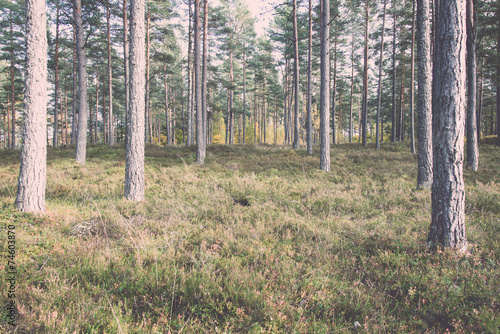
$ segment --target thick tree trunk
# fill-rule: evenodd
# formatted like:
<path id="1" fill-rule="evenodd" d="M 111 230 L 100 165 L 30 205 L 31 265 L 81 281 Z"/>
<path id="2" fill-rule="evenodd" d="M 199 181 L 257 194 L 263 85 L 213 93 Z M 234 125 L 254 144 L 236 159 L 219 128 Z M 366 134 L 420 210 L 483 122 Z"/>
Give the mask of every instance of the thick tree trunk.
<path id="1" fill-rule="evenodd" d="M 294 40 L 294 95 L 295 100 L 294 107 L 294 135 L 293 148 L 297 150 L 300 146 L 299 123 L 299 47 L 298 42 L 299 38 L 298 34 L 297 17 L 297 0 L 293 0 L 293 18 Z"/>
<path id="2" fill-rule="evenodd" d="M 82 164 L 85 164 L 86 158 L 87 125 L 87 111 L 88 107 L 87 98 L 87 77 L 86 58 L 84 46 L 84 38 L 82 22 L 82 13 L 81 0 L 74 0 L 74 9 L 73 7 L 76 32 L 77 55 L 78 61 L 78 100 L 79 104 L 78 111 L 78 131 L 76 141 L 76 150 L 75 157 L 76 161 Z"/>
<path id="3" fill-rule="evenodd" d="M 414 76 L 415 68 L 414 70 L 415 61 L 414 57 L 415 35 L 415 10 L 416 0 L 412 0 L 413 4 L 412 15 L 412 35 L 411 46 L 411 50 L 410 81 L 410 123 L 411 151 L 412 155 L 416 153 L 415 147 L 414 124 L 414 104 L 415 106 L 414 99 Z"/>
<path id="4" fill-rule="evenodd" d="M 194 12 L 194 68 L 195 80 L 194 84 L 195 88 L 195 98 L 196 120 L 196 163 L 203 166 L 206 153 L 206 137 L 204 136 L 203 123 L 202 100 L 202 78 L 200 66 L 200 61 L 202 42 L 200 36 L 200 0 L 194 0 L 195 11 Z"/>
<path id="5" fill-rule="evenodd" d="M 112 60 L 111 55 L 110 22 L 110 17 L 111 15 L 109 5 L 109 0 L 107 2 L 107 33 L 108 55 L 108 104 L 109 102 L 108 111 L 108 144 L 112 146 L 114 143 L 114 126 L 113 116 L 112 93 Z"/>
<path id="6" fill-rule="evenodd" d="M 55 75 L 54 79 L 55 83 L 54 92 L 54 115 L 53 136 L 53 146 L 56 147 L 58 146 L 58 132 L 59 110 L 59 1 L 56 1 L 56 26 L 55 49 Z"/>
<path id="7" fill-rule="evenodd" d="M 365 146 L 367 145 L 367 115 L 368 109 L 367 111 L 368 101 L 368 60 L 369 38 L 369 9 L 368 0 L 365 0 L 365 36 L 364 55 L 363 78 L 363 99 L 361 119 L 362 129 L 362 145 Z"/>
<path id="8" fill-rule="evenodd" d="M 434 52 L 433 83 L 433 133 L 434 155 L 434 177 L 432 189 L 432 221 L 428 237 L 428 241 L 431 246 L 451 247 L 465 253 L 467 245 L 465 231 L 465 192 L 463 178 L 465 101 L 465 81 L 466 69 L 465 54 L 466 46 L 465 40 L 466 24 L 465 20 L 466 8 L 466 0 L 441 0 L 436 6 L 436 42 Z"/>
<path id="9" fill-rule="evenodd" d="M 130 24 L 131 28 L 130 39 L 130 91 L 129 126 L 128 141 L 126 145 L 125 191 L 124 192 L 126 198 L 133 201 L 140 201 L 144 199 L 144 188 L 145 184 L 144 165 L 144 150 L 145 138 L 144 134 L 145 120 L 145 56 L 144 52 L 145 48 L 145 28 L 144 24 L 145 4 L 145 0 L 131 0 L 131 19 Z"/>
<path id="10" fill-rule="evenodd" d="M 18 210 L 25 212 L 45 212 L 46 164 L 46 120 L 47 92 L 46 88 L 47 78 L 47 42 L 46 25 L 47 19 L 46 15 L 45 0 L 26 0 L 26 7 L 26 87 L 24 103 L 25 107 L 25 113 L 22 150 L 21 151 L 21 162 L 18 180 L 18 189 L 15 203 Z"/>
<path id="11" fill-rule="evenodd" d="M 467 99 L 467 164 L 473 171 L 478 171 L 478 161 L 479 157 L 477 132 L 478 130 L 476 112 L 476 78 L 476 28 L 475 5 L 474 0 L 466 0 L 467 2 L 466 8 L 467 14 L 467 87 L 468 96 Z"/>
<path id="12" fill-rule="evenodd" d="M 320 113 L 320 169 L 324 171 L 330 171 L 330 147 L 329 132 L 330 98 L 329 94 L 330 84 L 330 66 L 329 62 L 330 58 L 329 35 L 330 5 L 330 0 L 322 0 L 321 27 L 322 32 L 321 37 L 321 59 L 320 70 L 321 74 Z"/>
<path id="13" fill-rule="evenodd" d="M 379 73 L 378 84 L 377 103 L 376 126 L 376 150 L 380 150 L 380 128 L 381 110 L 382 88 L 382 75 L 383 63 L 384 41 L 385 29 L 386 7 L 386 0 L 384 0 L 383 18 L 382 25 L 381 42 L 381 46 L 379 62 Z"/>
<path id="14" fill-rule="evenodd" d="M 307 113 L 306 136 L 307 154 L 312 155 L 312 24 L 313 26 L 312 17 L 312 0 L 309 0 L 309 11 L 308 15 L 309 19 L 308 48 L 308 76 L 307 99 Z"/>
<path id="15" fill-rule="evenodd" d="M 429 0 L 417 0 L 417 25 L 418 79 L 418 97 L 417 101 L 418 123 L 418 163 L 417 188 L 430 188 L 432 184 L 433 174 L 432 131 L 432 71 L 430 47 L 431 40 L 430 25 L 430 7 Z"/>

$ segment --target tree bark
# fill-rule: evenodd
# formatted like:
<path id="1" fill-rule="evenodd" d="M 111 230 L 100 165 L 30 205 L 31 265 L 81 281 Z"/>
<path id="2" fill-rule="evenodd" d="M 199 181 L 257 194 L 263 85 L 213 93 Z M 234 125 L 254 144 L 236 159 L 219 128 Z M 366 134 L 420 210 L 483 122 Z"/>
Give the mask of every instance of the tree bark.
<path id="1" fill-rule="evenodd" d="M 245 42 L 243 42 L 243 93 L 243 134 L 242 143 L 245 144 L 246 140 L 246 89 L 246 49 Z"/>
<path id="2" fill-rule="evenodd" d="M 56 147 L 58 146 L 58 131 L 59 109 L 59 50 L 59 1 L 56 1 L 56 26 L 55 49 L 55 56 L 54 54 L 55 62 L 55 75 L 54 79 L 55 83 L 54 92 L 54 114 L 53 137 L 53 146 Z"/>
<path id="3" fill-rule="evenodd" d="M 127 6 L 127 0 L 123 0 L 123 5 L 122 9 L 123 17 L 123 49 L 124 73 L 125 95 L 125 142 L 127 142 L 127 136 L 128 132 L 127 128 L 128 122 L 130 93 L 129 84 L 129 61 L 128 57 L 129 53 L 128 36 L 128 20 L 127 15 L 128 11 Z"/>
<path id="4" fill-rule="evenodd" d="M 195 96 L 196 122 L 196 163 L 203 166 L 206 153 L 206 137 L 204 136 L 203 123 L 202 100 L 202 77 L 200 67 L 200 59 L 202 43 L 200 36 L 200 0 L 194 0 L 195 11 L 194 12 L 194 54 Z"/>
<path id="5" fill-rule="evenodd" d="M 145 107 L 144 111 L 145 115 L 145 123 L 144 130 L 145 142 L 151 142 L 150 138 L 150 134 L 148 130 L 149 128 L 149 122 L 150 116 L 149 103 L 150 77 L 149 73 L 150 67 L 150 37 L 149 33 L 150 19 L 150 14 L 148 9 L 146 17 L 146 66 L 145 99 Z"/>
<path id="6" fill-rule="evenodd" d="M 364 55 L 363 78 L 363 99 L 361 119 L 362 129 L 362 146 L 367 146 L 367 115 L 368 109 L 367 111 L 368 99 L 368 60 L 369 38 L 369 9 L 368 0 L 365 0 L 365 38 Z"/>
<path id="7" fill-rule="evenodd" d="M 87 77 L 86 58 L 84 46 L 84 38 L 82 22 L 82 13 L 81 0 L 73 0 L 74 8 L 73 7 L 76 32 L 77 55 L 78 61 L 78 131 L 76 141 L 76 150 L 75 157 L 76 161 L 82 164 L 85 164 L 86 158 L 87 125 L 87 111 L 88 107 L 87 96 Z"/>
<path id="8" fill-rule="evenodd" d="M 465 38 L 466 26 L 465 17 L 466 11 L 465 0 L 441 0 L 436 6 L 436 40 L 434 52 L 433 83 L 433 133 L 434 155 L 434 177 L 432 189 L 432 221 L 428 238 L 428 242 L 432 247 L 439 246 L 455 248 L 461 252 L 466 252 L 467 244 L 465 232 L 465 192 L 463 178 L 465 101 L 465 80 L 466 70 L 465 53 L 466 47 Z"/>
<path id="9" fill-rule="evenodd" d="M 71 141 L 71 145 L 75 145 L 76 143 L 78 127 L 77 99 L 78 90 L 77 81 L 77 63 L 76 40 L 76 25 L 77 24 L 73 23 L 73 56 L 72 77 L 73 81 L 72 100 L 72 122 Z"/>
<path id="10" fill-rule="evenodd" d="M 294 40 L 294 95 L 295 100 L 294 107 L 294 135 L 293 148 L 297 150 L 300 146 L 299 123 L 299 47 L 298 43 L 299 37 L 298 38 L 297 15 L 297 0 L 293 0 L 293 18 Z"/>
<path id="11" fill-rule="evenodd" d="M 332 99 L 331 112 L 332 134 L 332 141 L 333 145 L 337 144 L 337 136 L 336 131 L 337 133 L 336 124 L 336 98 L 337 76 L 337 31 L 335 32 L 334 43 L 334 59 L 332 89 Z M 340 123 L 341 115 L 338 116 L 340 116 L 339 121 L 339 128 L 343 127 L 342 126 L 341 121 Z"/>
<path id="12" fill-rule="evenodd" d="M 320 170 L 326 171 L 330 171 L 330 150 L 329 129 L 330 99 L 329 95 L 330 83 L 330 66 L 329 62 L 330 58 L 329 35 L 330 5 L 330 0 L 322 0 L 321 27 L 322 32 L 321 37 L 321 61 L 320 68 L 321 76 L 321 85 L 320 102 L 321 106 L 320 111 Z"/>
<path id="13" fill-rule="evenodd" d="M 192 145 L 193 141 L 192 125 L 191 104 L 191 95 L 192 91 L 191 72 L 191 53 L 192 45 L 191 41 L 192 31 L 192 10 L 191 6 L 192 0 L 188 0 L 188 8 L 189 12 L 188 21 L 188 43 L 187 66 L 187 78 L 188 82 L 187 89 L 187 116 L 186 114 L 187 119 L 186 130 L 186 146 Z"/>
<path id="14" fill-rule="evenodd" d="M 354 78 L 354 28 L 353 30 L 352 38 L 351 55 L 351 75 L 350 96 L 350 102 L 349 106 L 350 110 L 349 113 L 349 141 L 350 145 L 352 143 L 353 133 L 353 100 Z"/>
<path id="15" fill-rule="evenodd" d="M 396 20 L 396 0 L 393 0 L 393 41 L 392 64 L 392 114 L 391 137 L 391 142 L 396 142 L 396 113 L 397 115 L 396 108 L 397 108 L 396 103 L 396 74 L 397 76 L 396 69 Z"/>
<path id="16" fill-rule="evenodd" d="M 386 0 L 384 0 L 383 19 L 382 23 L 381 46 L 379 62 L 379 71 L 378 86 L 377 103 L 376 126 L 376 150 L 380 150 L 380 128 L 381 110 L 382 88 L 382 75 L 383 63 L 384 41 L 385 29 L 386 7 Z"/>
<path id="17" fill-rule="evenodd" d="M 308 41 L 308 76 L 307 99 L 307 115 L 306 134 L 307 154 L 312 155 L 312 23 L 312 0 L 309 0 L 309 9 L 308 16 L 309 20 Z"/>
<path id="18" fill-rule="evenodd" d="M 45 138 L 46 134 L 47 80 L 47 45 L 45 0 L 26 0 L 26 86 L 24 103 L 25 107 L 25 113 L 22 150 L 21 151 L 21 162 L 18 180 L 18 189 L 15 204 L 17 209 L 23 212 L 45 212 L 46 164 L 46 143 Z"/>
<path id="19" fill-rule="evenodd" d="M 140 201 L 144 199 L 144 188 L 145 184 L 144 167 L 144 150 L 145 138 L 144 134 L 145 120 L 145 56 L 144 52 L 145 48 L 145 28 L 144 24 L 145 10 L 145 0 L 131 0 L 130 64 L 130 91 L 129 126 L 128 141 L 126 145 L 125 196 L 128 200 L 135 201 Z"/>
<path id="20" fill-rule="evenodd" d="M 208 0 L 204 0 L 204 17 L 203 26 L 204 24 L 203 33 L 203 44 L 202 67 L 202 93 L 201 91 L 202 99 L 202 108 L 203 116 L 202 114 L 203 122 L 203 130 L 205 141 L 208 141 L 208 133 L 207 135 L 208 127 L 208 119 L 207 98 L 208 100 L 207 91 L 207 86 L 208 74 L 207 70 L 208 54 Z"/>
<path id="21" fill-rule="evenodd" d="M 15 66 L 14 51 L 13 38 L 14 40 L 12 9 L 10 11 L 11 18 L 10 25 L 10 57 L 11 62 L 10 67 L 11 99 L 10 98 L 11 106 L 11 132 L 12 130 L 11 137 L 11 149 L 16 149 L 16 122 L 15 99 Z"/>
<path id="22" fill-rule="evenodd" d="M 432 70 L 430 46 L 431 42 L 430 21 L 430 0 L 417 0 L 417 30 L 418 74 L 418 97 L 417 102 L 418 124 L 418 163 L 417 188 L 431 188 L 433 177 L 432 124 Z"/>
<path id="23" fill-rule="evenodd" d="M 415 104 L 414 99 L 415 98 L 414 93 L 414 76 L 415 68 L 414 70 L 415 62 L 414 56 L 415 38 L 415 10 L 416 0 L 412 0 L 412 35 L 411 46 L 411 50 L 410 81 L 410 123 L 411 151 L 412 155 L 416 153 L 415 147 L 414 124 L 414 108 Z"/>
<path id="24" fill-rule="evenodd" d="M 476 82 L 477 77 L 476 56 L 476 31 L 475 0 L 466 0 L 467 22 L 467 91 L 468 93 L 467 100 L 467 165 L 474 171 L 478 171 L 478 161 L 479 157 L 477 132 L 478 130 L 476 112 Z"/>
<path id="25" fill-rule="evenodd" d="M 108 104 L 109 102 L 108 109 L 108 144 L 112 146 L 114 143 L 114 124 L 113 120 L 112 89 L 112 65 L 111 48 L 111 44 L 110 33 L 111 35 L 110 26 L 110 17 L 111 15 L 109 5 L 109 0 L 107 2 L 107 33 L 108 55 Z"/>

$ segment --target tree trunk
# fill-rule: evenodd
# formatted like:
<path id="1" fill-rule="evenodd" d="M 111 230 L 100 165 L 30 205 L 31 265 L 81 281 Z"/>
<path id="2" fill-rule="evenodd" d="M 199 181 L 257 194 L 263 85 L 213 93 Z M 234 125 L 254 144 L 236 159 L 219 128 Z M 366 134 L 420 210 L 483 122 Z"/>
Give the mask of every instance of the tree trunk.
<path id="1" fill-rule="evenodd" d="M 382 75 L 383 63 L 384 41 L 385 29 L 386 7 L 386 0 L 384 0 L 382 28 L 381 39 L 381 46 L 379 62 L 379 71 L 378 86 L 377 103 L 376 126 L 376 150 L 380 150 L 380 128 L 381 110 L 382 88 Z"/>
<path id="2" fill-rule="evenodd" d="M 321 107 L 320 112 L 320 170 L 326 171 L 330 171 L 330 150 L 329 129 L 330 99 L 329 95 L 330 83 L 330 66 L 329 62 L 330 58 L 329 35 L 330 5 L 330 0 L 322 0 L 321 27 L 322 32 L 321 37 L 321 63 L 320 67 L 321 77 L 321 84 L 320 103 Z"/>
<path id="3" fill-rule="evenodd" d="M 204 17 L 203 26 L 204 24 L 203 33 L 203 44 L 202 67 L 202 89 L 201 93 L 202 99 L 202 113 L 203 124 L 202 126 L 203 130 L 203 134 L 205 142 L 209 141 L 208 140 L 208 133 L 207 135 L 208 127 L 207 127 L 208 123 L 207 97 L 207 86 L 208 74 L 207 70 L 208 54 L 208 0 L 204 0 Z"/>
<path id="4" fill-rule="evenodd" d="M 496 78 L 496 129 L 497 141 L 497 145 L 500 146 L 500 6 L 498 3 L 497 6 L 497 35 L 497 66 L 496 73 L 497 71 Z"/>
<path id="5" fill-rule="evenodd" d="M 411 50 L 410 83 L 410 126 L 411 148 L 411 153 L 414 154 L 416 153 L 415 147 L 414 132 L 414 104 L 415 106 L 414 99 L 414 74 L 415 70 L 414 67 L 415 63 L 414 56 L 415 34 L 415 10 L 416 0 L 412 0 L 413 5 L 412 12 L 412 31 Z"/>
<path id="6" fill-rule="evenodd" d="M 109 0 L 107 2 L 107 33 L 108 55 L 108 104 L 109 102 L 108 111 L 108 144 L 112 146 L 114 143 L 114 127 L 113 117 L 112 94 L 112 65 L 111 50 L 110 27 L 110 17 L 111 15 L 109 5 Z"/>
<path id="7" fill-rule="evenodd" d="M 467 22 L 466 21 L 467 29 L 467 91 L 468 93 L 467 102 L 467 165 L 474 171 L 478 171 L 478 160 L 479 156 L 478 145 L 478 139 L 477 132 L 478 130 L 476 112 L 476 78 L 477 80 L 476 73 L 476 24 L 475 5 L 474 0 L 466 0 Z"/>
<path id="8" fill-rule="evenodd" d="M 242 143 L 245 144 L 246 140 L 246 89 L 246 48 L 244 44 L 243 46 L 243 134 Z"/>
<path id="9" fill-rule="evenodd" d="M 363 78 L 363 92 L 362 117 L 361 121 L 362 125 L 362 145 L 365 146 L 367 145 L 367 115 L 368 109 L 367 111 L 368 99 L 368 66 L 369 32 L 369 9 L 368 0 L 365 0 L 365 38 L 364 55 Z"/>
<path id="10" fill-rule="evenodd" d="M 59 104 L 59 61 L 59 1 L 56 1 L 56 26 L 55 49 L 55 75 L 54 79 L 55 83 L 54 92 L 54 115 L 53 136 L 53 146 L 56 147 L 58 146 L 58 136 Z"/>
<path id="11" fill-rule="evenodd" d="M 171 118 L 169 105 L 168 100 L 168 78 L 166 64 L 164 64 L 164 69 L 165 73 L 164 76 L 165 96 L 165 114 L 166 126 L 167 142 L 167 146 L 171 146 L 172 144 L 171 122 Z"/>
<path id="12" fill-rule="evenodd" d="M 353 100 L 354 78 L 354 28 L 353 30 L 352 40 L 351 53 L 351 75 L 350 96 L 350 102 L 349 109 L 350 107 L 349 120 L 349 141 L 350 145 L 352 143 L 353 135 Z"/>
<path id="13" fill-rule="evenodd" d="M 87 125 L 87 111 L 88 107 L 87 98 L 87 77 L 86 58 L 84 46 L 84 38 L 82 22 L 82 13 L 81 0 L 73 0 L 74 6 L 73 10 L 76 30 L 77 57 L 78 59 L 78 99 L 79 103 L 78 112 L 78 131 L 76 141 L 76 150 L 75 157 L 76 161 L 82 164 L 85 164 L 86 158 Z"/>
<path id="14" fill-rule="evenodd" d="M 146 66 L 145 99 L 145 121 L 144 134 L 146 143 L 150 142 L 150 134 L 148 130 L 149 128 L 149 123 L 150 115 L 149 104 L 150 77 L 149 73 L 150 67 L 150 36 L 149 32 L 150 20 L 150 14 L 148 9 L 146 17 Z"/>
<path id="15" fill-rule="evenodd" d="M 11 18 L 10 23 L 10 57 L 11 62 L 10 67 L 11 99 L 10 98 L 11 106 L 11 132 L 12 130 L 11 137 L 11 149 L 16 149 L 16 122 L 15 99 L 15 68 L 14 49 L 13 40 L 14 36 L 13 27 L 12 8 L 10 11 Z"/>
<path id="16" fill-rule="evenodd" d="M 15 204 L 17 209 L 23 212 L 45 212 L 46 164 L 46 157 L 47 153 L 45 137 L 46 133 L 47 81 L 47 42 L 46 25 L 47 19 L 46 15 L 45 0 L 26 0 L 26 87 L 24 103 L 25 107 L 25 115 L 20 170 L 18 180 L 18 189 Z"/>
<path id="17" fill-rule="evenodd" d="M 308 15 L 309 19 L 308 48 L 308 76 L 307 99 L 307 117 L 306 134 L 307 154 L 312 155 L 312 23 L 313 25 L 312 18 L 312 0 L 309 0 L 309 11 Z"/>
<path id="18" fill-rule="evenodd" d="M 396 138 L 397 134 L 396 129 L 397 128 L 396 123 L 396 117 L 397 111 L 396 113 L 397 108 L 396 103 L 396 74 L 397 76 L 396 69 L 396 22 L 396 0 L 393 0 L 393 41 L 392 64 L 392 114 L 391 137 L 391 142 L 396 142 Z"/>
<path id="19" fill-rule="evenodd" d="M 455 248 L 464 253 L 467 249 L 467 244 L 465 232 L 465 192 L 463 178 L 464 141 L 465 95 L 465 78 L 466 70 L 465 53 L 466 47 L 465 39 L 466 25 L 465 20 L 466 8 L 464 0 L 441 0 L 436 6 L 436 42 L 434 52 L 433 83 L 433 133 L 434 155 L 434 177 L 432 191 L 432 221 L 428 238 L 428 243 L 434 247 L 438 245 Z"/>
<path id="20" fill-rule="evenodd" d="M 230 86 L 229 91 L 229 114 L 228 118 L 229 134 L 229 145 L 233 145 L 234 143 L 234 121 L 233 102 L 234 98 L 233 87 L 234 81 L 233 83 L 234 78 L 233 69 L 233 53 L 232 46 L 229 51 L 229 82 Z"/>
<path id="21" fill-rule="evenodd" d="M 123 5 L 122 9 L 123 17 L 123 50 L 124 72 L 125 96 L 125 142 L 127 142 L 127 136 L 128 132 L 127 128 L 128 122 L 130 93 L 129 88 L 129 61 L 128 57 L 129 53 L 128 36 L 128 20 L 127 15 L 128 11 L 127 6 L 127 0 L 123 0 Z"/>
<path id="22" fill-rule="evenodd" d="M 483 99 L 483 86 L 484 66 L 482 63 L 481 67 L 481 71 L 479 77 L 478 91 L 478 95 L 477 100 L 478 98 L 477 107 L 476 121 L 477 127 L 477 142 L 479 143 L 481 136 L 482 127 L 481 124 L 482 115 Z"/>
<path id="23" fill-rule="evenodd" d="M 293 18 L 294 40 L 294 93 L 295 97 L 294 110 L 294 135 L 293 148 L 297 150 L 300 146 L 299 125 L 299 50 L 298 39 L 299 41 L 297 22 L 297 0 L 293 0 Z"/>
<path id="24" fill-rule="evenodd" d="M 144 150 L 145 138 L 144 134 L 145 120 L 145 57 L 144 53 L 145 47 L 145 28 L 144 24 L 145 6 L 145 0 L 131 0 L 130 64 L 130 91 L 129 126 L 128 141 L 126 145 L 125 191 L 124 192 L 126 199 L 134 201 L 140 201 L 144 199 L 144 188 L 145 184 L 144 167 Z"/>
<path id="25" fill-rule="evenodd" d="M 332 134 L 332 142 L 334 145 L 337 144 L 337 136 L 336 131 L 337 133 L 336 124 L 336 98 L 337 76 L 337 31 L 335 32 L 334 43 L 334 59 L 333 74 L 332 99 L 331 112 Z M 342 127 L 339 121 L 340 126 L 338 127 Z"/>
<path id="26" fill-rule="evenodd" d="M 430 0 L 417 0 L 417 30 L 418 74 L 418 98 L 417 102 L 418 122 L 418 165 L 417 188 L 431 188 L 433 176 L 432 135 L 432 69 L 430 47 L 431 40 L 430 23 Z"/>
<path id="27" fill-rule="evenodd" d="M 77 82 L 77 63 L 76 40 L 76 25 L 77 24 L 73 23 L 73 55 L 72 78 L 73 82 L 72 97 L 72 122 L 71 141 L 71 145 L 75 145 L 77 137 L 78 118 L 77 107 L 77 96 L 78 92 L 77 87 L 78 89 Z"/>
<path id="28" fill-rule="evenodd" d="M 192 1 L 188 0 L 188 8 L 189 12 L 188 21 L 188 43 L 187 66 L 187 77 L 188 81 L 187 90 L 187 121 L 186 130 L 187 134 L 186 139 L 186 146 L 192 145 L 193 139 L 192 127 L 191 102 L 192 85 L 191 78 L 191 53 L 192 45 L 191 40 L 192 32 L 191 34 L 192 28 L 192 10 L 191 5 Z"/>
<path id="29" fill-rule="evenodd" d="M 195 8 L 194 13 L 194 54 L 195 94 L 196 124 L 196 163 L 203 166 L 206 153 L 206 139 L 204 135 L 203 124 L 202 99 L 202 77 L 200 67 L 200 59 L 202 43 L 200 36 L 200 0 L 194 0 L 194 4 Z"/>

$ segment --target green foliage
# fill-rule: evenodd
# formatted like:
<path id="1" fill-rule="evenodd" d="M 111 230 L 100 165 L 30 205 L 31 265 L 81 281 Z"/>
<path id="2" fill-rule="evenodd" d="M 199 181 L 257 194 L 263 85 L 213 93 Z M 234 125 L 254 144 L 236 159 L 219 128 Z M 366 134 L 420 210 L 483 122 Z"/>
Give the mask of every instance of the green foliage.
<path id="1" fill-rule="evenodd" d="M 498 222 L 500 195 L 499 148 L 491 145 L 480 146 L 482 162 L 480 172 L 465 171 L 468 239 L 471 253 L 463 256 L 451 251 L 431 252 L 425 244 L 430 218 L 430 191 L 416 190 L 416 161 L 404 144 L 384 144 L 380 153 L 355 145 L 337 145 L 332 151 L 332 173 L 317 171 L 319 151 L 308 157 L 303 150 L 293 151 L 285 147 L 209 146 L 204 167 L 194 165 L 195 153 L 191 148 L 167 148 L 150 145 L 146 146 L 146 201 L 133 203 L 123 199 L 124 147 L 89 146 L 87 165 L 74 163 L 72 149 L 48 149 L 47 213 L 40 216 L 18 213 L 13 209 L 19 157 L 19 151 L 0 151 L 0 222 L 16 225 L 18 275 L 17 279 L 18 331 L 42 333 L 155 333 L 182 332 L 317 333 L 354 330 L 353 323 L 358 321 L 363 332 L 496 332 L 500 324 L 498 296 L 500 251 Z M 3 269 L 0 275 L 0 290 L 7 291 Z M 5 252 L 7 239 L 2 233 L 0 246 Z M 0 302 L 6 304 L 6 295 L 2 294 Z"/>

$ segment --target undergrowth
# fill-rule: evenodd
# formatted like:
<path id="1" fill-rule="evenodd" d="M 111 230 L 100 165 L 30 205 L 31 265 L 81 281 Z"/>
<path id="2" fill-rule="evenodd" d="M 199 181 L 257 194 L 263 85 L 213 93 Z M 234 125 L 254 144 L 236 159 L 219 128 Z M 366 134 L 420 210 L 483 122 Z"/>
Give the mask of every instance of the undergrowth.
<path id="1" fill-rule="evenodd" d="M 17 328 L 6 324 L 7 286 L 6 279 L 7 230 L 1 229 L 0 243 L 4 255 L 0 263 L 0 275 L 2 331 L 24 333 L 331 333 L 355 331 L 373 333 L 432 332 L 497 332 L 500 327 L 500 246 L 500 193 L 499 148 L 488 145 L 480 146 L 480 172 L 465 171 L 466 195 L 466 226 L 470 254 L 462 256 L 450 250 L 431 252 L 425 245 L 431 214 L 430 190 L 416 190 L 416 159 L 403 144 L 384 144 L 381 153 L 355 145 L 340 145 L 332 148 L 332 172 L 319 172 L 319 151 L 309 156 L 302 150 L 294 151 L 287 147 L 213 146 L 208 148 L 205 167 L 196 166 L 193 148 L 167 148 L 152 146 L 146 147 L 146 200 L 140 203 L 129 202 L 123 198 L 125 156 L 123 147 L 92 146 L 88 148 L 87 163 L 82 166 L 74 162 L 72 148 L 48 149 L 47 212 L 40 216 L 20 213 L 14 210 L 19 151 L 0 151 L 0 222 L 15 225 L 17 277 Z"/>

